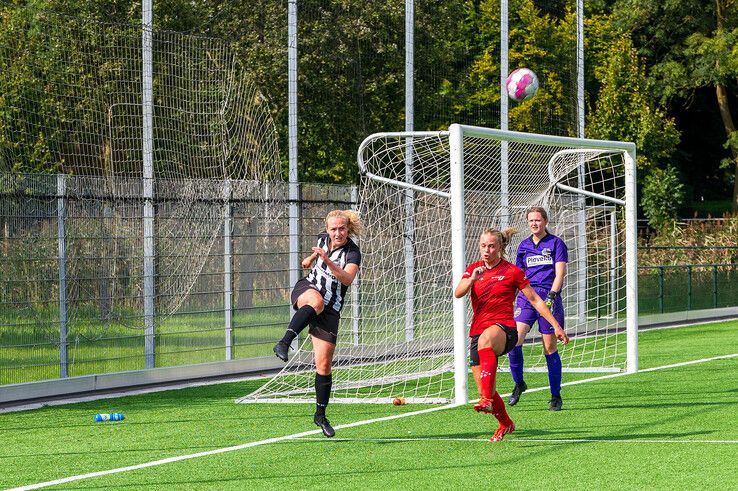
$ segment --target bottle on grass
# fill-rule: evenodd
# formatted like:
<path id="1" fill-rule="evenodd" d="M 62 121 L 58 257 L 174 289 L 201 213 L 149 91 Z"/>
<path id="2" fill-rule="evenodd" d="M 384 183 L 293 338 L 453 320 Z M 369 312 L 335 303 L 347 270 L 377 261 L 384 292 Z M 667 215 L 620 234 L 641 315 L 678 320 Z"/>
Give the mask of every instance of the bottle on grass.
<path id="1" fill-rule="evenodd" d="M 125 418 L 123 413 L 99 413 L 95 415 L 95 422 L 118 421 L 123 421 Z"/>

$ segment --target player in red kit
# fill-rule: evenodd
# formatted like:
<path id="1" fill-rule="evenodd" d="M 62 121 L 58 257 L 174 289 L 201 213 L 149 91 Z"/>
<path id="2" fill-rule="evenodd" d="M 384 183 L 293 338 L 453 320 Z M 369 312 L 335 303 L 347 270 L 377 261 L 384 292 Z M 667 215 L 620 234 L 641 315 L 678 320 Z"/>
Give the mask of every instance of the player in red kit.
<path id="1" fill-rule="evenodd" d="M 468 266 L 454 292 L 455 297 L 460 298 L 470 292 L 473 313 L 470 331 L 470 364 L 481 398 L 474 407 L 474 411 L 494 414 L 500 424 L 490 441 L 497 442 L 516 429 L 508 415 L 503 401 L 497 392 L 495 381 L 499 357 L 507 353 L 516 346 L 518 336 L 513 313 L 514 302 L 518 291 L 522 292 L 533 306 L 554 328 L 556 337 L 565 344 L 570 340 L 543 301 L 531 286 L 523 271 L 503 258 L 504 252 L 514 232 L 511 228 L 504 231 L 489 229 L 481 234 L 479 244 L 481 259 Z"/>

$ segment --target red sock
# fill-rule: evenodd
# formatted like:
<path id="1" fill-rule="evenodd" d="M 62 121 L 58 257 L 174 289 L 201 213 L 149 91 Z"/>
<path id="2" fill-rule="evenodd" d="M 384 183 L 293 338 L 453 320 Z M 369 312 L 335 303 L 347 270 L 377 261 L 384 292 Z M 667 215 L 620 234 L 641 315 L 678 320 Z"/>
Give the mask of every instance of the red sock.
<path id="1" fill-rule="evenodd" d="M 497 357 L 491 347 L 478 350 L 480 362 L 481 376 L 481 397 L 488 399 L 492 399 L 493 393 L 493 388 L 495 384 L 495 380 L 497 368 Z"/>
<path id="2" fill-rule="evenodd" d="M 497 418 L 500 423 L 506 426 L 509 426 L 513 423 L 506 411 L 504 403 L 498 392 L 495 392 L 492 398 L 493 415 Z"/>

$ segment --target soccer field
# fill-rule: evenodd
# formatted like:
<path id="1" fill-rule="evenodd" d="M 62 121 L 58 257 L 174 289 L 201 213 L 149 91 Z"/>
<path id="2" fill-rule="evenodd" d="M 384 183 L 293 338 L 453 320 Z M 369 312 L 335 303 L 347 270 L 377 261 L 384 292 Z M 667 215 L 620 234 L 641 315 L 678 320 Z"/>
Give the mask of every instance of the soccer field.
<path id="1" fill-rule="evenodd" d="M 492 416 L 473 412 L 470 405 L 463 407 L 420 405 L 330 405 L 328 414 L 338 434 L 327 440 L 312 423 L 313 405 L 233 403 L 264 381 L 244 381 L 144 394 L 0 414 L 0 439 L 4 445 L 0 462 L 0 488 L 50 486 L 55 489 L 456 489 L 499 487 L 510 489 L 738 489 L 738 418 L 738 321 L 641 332 L 639 342 L 640 373 L 600 376 L 564 373 L 564 411 L 549 412 L 546 373 L 526 374 L 530 389 L 509 412 L 518 429 L 499 444 L 487 441 L 498 424 Z M 119 423 L 93 423 L 96 412 L 124 412 L 127 420 Z M 505 395 L 512 389 L 509 374 L 500 372 L 498 388 Z"/>

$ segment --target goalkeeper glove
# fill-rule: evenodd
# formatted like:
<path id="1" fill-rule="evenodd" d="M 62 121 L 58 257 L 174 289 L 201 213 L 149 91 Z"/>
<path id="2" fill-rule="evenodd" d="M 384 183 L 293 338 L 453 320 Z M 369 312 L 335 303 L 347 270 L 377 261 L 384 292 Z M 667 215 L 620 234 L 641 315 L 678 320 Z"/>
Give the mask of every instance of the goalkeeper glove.
<path id="1" fill-rule="evenodd" d="M 545 303 L 548 308 L 551 312 L 553 315 L 554 311 L 555 300 L 558 294 L 559 293 L 552 290 L 550 290 L 546 298 Z"/>

